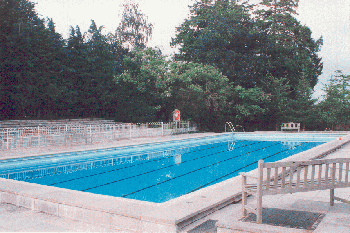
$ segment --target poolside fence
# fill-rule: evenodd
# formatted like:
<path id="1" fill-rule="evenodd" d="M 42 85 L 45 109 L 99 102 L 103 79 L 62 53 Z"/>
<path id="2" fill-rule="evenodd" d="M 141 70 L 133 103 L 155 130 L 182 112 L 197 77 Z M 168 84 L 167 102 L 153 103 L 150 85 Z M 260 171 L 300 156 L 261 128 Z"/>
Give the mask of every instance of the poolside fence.
<path id="1" fill-rule="evenodd" d="M 83 144 L 93 144 L 124 139 L 170 135 L 178 133 L 185 133 L 197 131 L 196 125 L 190 122 L 172 122 L 168 123 L 158 122 L 153 123 L 136 124 L 130 123 L 108 124 L 92 124 L 88 125 L 84 124 L 58 124 L 30 127 L 0 128 L 0 150 L 6 150 L 38 147 L 59 146 L 67 146 Z"/>

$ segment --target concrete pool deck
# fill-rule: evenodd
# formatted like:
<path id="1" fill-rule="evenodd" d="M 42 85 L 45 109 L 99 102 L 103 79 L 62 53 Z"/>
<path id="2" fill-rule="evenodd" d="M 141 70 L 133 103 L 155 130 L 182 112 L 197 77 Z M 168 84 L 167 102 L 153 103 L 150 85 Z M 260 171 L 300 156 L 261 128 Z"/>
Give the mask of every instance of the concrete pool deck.
<path id="1" fill-rule="evenodd" d="M 78 200 L 73 198 L 75 191 L 70 192 L 47 188 L 46 191 L 38 190 L 40 186 L 33 184 L 23 189 L 23 182 L 16 181 L 0 180 L 0 208 L 0 231 L 95 231 L 99 232 L 112 231 L 117 231 L 118 227 L 112 226 L 112 222 L 120 222 L 130 227 L 130 231 L 144 231 L 153 232 L 154 227 L 143 223 L 142 227 L 131 227 L 140 224 L 139 220 L 146 220 L 150 223 L 162 221 L 161 228 L 156 227 L 158 232 L 216 232 L 214 224 L 219 220 L 220 232 L 286 232 L 290 231 L 297 232 L 297 230 L 285 228 L 239 222 L 238 220 L 241 216 L 241 203 L 229 204 L 236 201 L 233 195 L 241 191 L 241 178 L 237 177 L 209 187 L 204 190 L 172 200 L 163 204 L 146 204 L 130 200 L 117 205 L 118 211 L 110 206 L 116 204 L 116 198 L 103 198 L 88 194 L 78 197 L 86 200 Z M 348 233 L 350 229 L 350 213 L 348 205 L 336 203 L 334 207 L 329 207 L 329 190 L 304 193 L 299 193 L 287 195 L 264 196 L 264 206 L 302 210 L 306 209 L 327 212 L 326 216 L 314 232 L 341 232 L 343 228 Z M 175 140 L 192 137 L 218 135 L 213 133 L 197 134 L 181 135 L 171 138 L 148 138 L 119 141 L 117 145 L 109 145 L 108 147 L 121 146 L 171 140 Z M 340 141 L 335 141 L 325 146 L 293 156 L 293 160 L 300 158 L 309 159 L 325 152 L 330 153 L 333 149 L 350 140 L 348 135 Z M 350 146 L 346 145 L 328 155 L 324 158 L 350 157 Z M 49 153 L 36 151 L 31 153 L 20 152 L 9 154 L 7 158 L 30 156 Z M 350 194 L 349 187 L 344 189 L 336 189 L 336 195 L 349 200 Z M 126 213 L 136 212 L 139 218 L 128 218 L 119 214 L 121 209 Z M 89 209 L 82 211 L 78 211 L 78 206 L 89 199 Z M 100 212 L 98 219 L 93 213 L 93 208 L 104 208 L 105 211 Z M 172 227 L 171 221 L 182 226 L 177 228 Z M 107 148 L 100 145 L 98 147 L 85 149 Z M 60 150 L 51 153 L 64 152 Z M 6 192 L 2 187 L 6 186 Z M 164 228 L 167 224 L 170 228 Z M 185 220 L 180 218 L 186 216 Z M 140 207 L 135 210 L 135 206 Z M 107 212 L 116 214 L 111 215 Z"/>

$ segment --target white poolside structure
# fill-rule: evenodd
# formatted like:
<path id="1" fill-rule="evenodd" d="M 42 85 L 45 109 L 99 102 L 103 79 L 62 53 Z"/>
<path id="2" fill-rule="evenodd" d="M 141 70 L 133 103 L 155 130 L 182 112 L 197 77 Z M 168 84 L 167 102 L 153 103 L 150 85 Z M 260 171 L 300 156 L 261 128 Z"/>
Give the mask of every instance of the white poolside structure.
<path id="1" fill-rule="evenodd" d="M 296 131 L 300 132 L 300 123 L 288 122 L 290 123 L 282 123 L 281 130 L 282 133 L 283 131 L 284 130 L 298 130 Z"/>
<path id="2" fill-rule="evenodd" d="M 120 123 L 109 120 L 97 119 L 73 119 L 71 120 L 43 121 L 30 121 L 22 120 L 6 121 L 0 122 L 0 150 L 5 150 L 42 147 L 59 146 L 86 145 L 126 139 L 171 135 L 177 133 L 186 133 L 198 131 L 196 125 L 190 122 L 173 122 L 165 123 L 161 122 L 143 123 Z"/>

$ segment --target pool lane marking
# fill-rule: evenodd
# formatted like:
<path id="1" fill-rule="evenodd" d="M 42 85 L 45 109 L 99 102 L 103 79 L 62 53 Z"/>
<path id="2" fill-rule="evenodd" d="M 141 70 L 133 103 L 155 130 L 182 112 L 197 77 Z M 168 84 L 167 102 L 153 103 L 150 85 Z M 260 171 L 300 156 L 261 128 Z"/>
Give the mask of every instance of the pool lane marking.
<path id="1" fill-rule="evenodd" d="M 232 174 L 240 170 L 242 170 L 242 169 L 252 165 L 256 163 L 258 163 L 259 159 L 258 161 L 253 162 L 241 168 L 237 169 L 236 170 L 225 175 L 215 179 L 215 180 L 212 181 L 200 186 L 200 187 L 197 188 L 191 191 L 186 193 L 187 194 L 198 190 L 207 186 L 212 183 L 213 183 L 218 180 L 222 178 Z M 281 153 L 292 149 L 293 148 L 288 148 L 290 149 L 283 150 L 273 154 L 266 157 L 262 158 L 263 160 L 276 155 Z M 304 142 L 301 144 L 293 147 L 297 147 L 302 145 L 306 143 L 307 142 Z"/>
<path id="2" fill-rule="evenodd" d="M 58 184 L 72 181 L 82 179 L 89 177 L 95 176 L 108 173 L 111 172 L 115 172 L 120 170 L 129 168 L 142 165 L 148 163 L 154 162 L 157 161 L 157 162 L 163 160 L 170 158 L 168 157 L 165 157 L 154 160 L 151 160 L 141 163 L 131 165 L 116 169 L 111 170 L 98 173 L 90 175 L 77 178 L 72 179 L 59 182 L 50 184 L 47 185 L 54 185 Z M 184 153 L 184 155 L 190 153 L 196 152 L 209 149 L 215 147 L 208 147 L 208 148 L 196 150 L 191 152 Z M 252 143 L 244 145 L 240 147 L 237 147 L 237 149 L 252 145 L 257 143 L 257 142 L 254 143 Z M 215 146 L 218 147 L 227 146 L 225 145 L 218 145 L 220 146 Z M 245 141 L 247 140 L 243 140 L 241 141 Z M 208 142 L 207 146 L 209 144 Z M 168 167 L 163 167 L 166 168 Z M 199 158 L 201 158 L 200 156 Z"/>
<path id="3" fill-rule="evenodd" d="M 0 174 L 0 176 L 4 175 L 6 176 L 9 174 L 24 173 L 31 172 L 39 170 L 48 169 L 52 169 L 61 168 L 64 166 L 78 166 L 82 164 L 83 163 L 77 163 L 71 164 L 63 163 L 61 164 L 56 164 L 59 166 L 51 167 L 42 166 L 40 167 L 35 167 L 35 169 L 15 171 L 13 171 L 9 173 L 4 174 Z M 154 160 L 152 160 L 147 162 L 135 164 L 136 165 L 126 166 L 122 168 L 116 169 L 115 170 L 115 171 L 122 169 L 141 165 L 150 162 L 159 160 L 158 161 L 169 158 L 169 156 Z M 220 142 L 216 141 L 215 143 L 209 142 L 204 144 L 194 145 L 194 146 L 179 148 L 181 149 L 194 148 L 192 147 L 204 146 L 210 144 L 216 144 Z M 84 162 L 85 163 L 98 162 L 102 162 L 106 161 L 106 159 L 102 160 L 95 160 L 91 159 Z M 108 160 L 124 158 L 129 158 L 130 156 L 126 157 L 108 157 L 109 159 Z M 69 180 L 63 181 L 60 183 L 71 181 L 77 179 L 81 179 L 89 176 L 85 176 L 83 177 L 77 178 Z M 175 151 L 179 149 L 173 149 L 175 147 L 172 147 L 168 148 L 172 150 L 169 151 Z M 145 153 L 138 153 L 138 154 L 141 154 L 141 156 L 149 154 L 149 152 Z M 67 173 L 63 171 L 55 173 L 56 174 Z M 96 174 L 90 175 L 90 176 L 104 174 L 102 173 L 98 173 Z M 114 171 L 114 170 L 110 170 L 103 173 L 111 172 Z M 154 153 L 165 152 L 163 151 L 158 151 L 156 152 L 152 152 Z M 137 156 L 137 154 L 137 153 L 135 153 L 131 155 L 133 156 Z M 40 178 L 40 175 L 37 176 L 33 178 Z M 247 141 L 245 140 L 239 140 L 236 142 L 241 141 Z M 78 170 L 82 170 L 80 169 L 75 169 Z M 221 145 L 219 146 L 223 146 L 225 145 Z M 193 151 L 191 152 L 195 152 L 197 151 Z"/>
<path id="4" fill-rule="evenodd" d="M 176 164 L 172 164 L 172 165 L 164 167 L 150 171 L 136 175 L 118 180 L 110 182 L 100 185 L 86 189 L 80 191 L 84 191 L 96 188 L 103 186 L 109 185 L 113 183 L 119 182 L 125 180 L 147 174 L 157 171 L 167 168 L 172 167 L 178 165 Z M 255 150 L 242 154 L 226 159 L 210 165 L 209 166 L 223 162 L 229 160 L 239 157 L 243 155 L 247 154 L 264 149 L 275 145 L 279 144 L 281 143 L 277 143 L 275 144 Z M 224 152 L 227 152 L 227 150 L 223 150 L 225 151 L 222 151 L 207 155 L 188 160 L 181 163 L 184 163 L 192 161 L 199 159 L 217 154 Z M 151 187 L 156 186 L 154 185 L 144 188 L 145 189 Z M 187 174 L 180 175 L 182 176 L 190 173 L 185 173 Z M 139 191 L 143 190 L 143 189 L 139 190 Z M 125 195 L 129 195 L 131 194 L 127 194 Z M 251 143 L 254 144 L 256 143 Z M 170 180 L 165 180 L 168 181 Z M 163 183 L 165 182 L 160 182 Z M 260 143 L 259 141 L 258 143 Z M 247 144 L 246 146 L 248 146 Z M 122 195 L 121 197 L 123 197 Z"/>
<path id="5" fill-rule="evenodd" d="M 138 174 L 133 176 L 124 178 L 119 180 L 114 181 L 103 184 L 93 187 L 86 189 L 80 190 L 83 191 L 107 185 L 125 180 L 137 177 L 143 175 L 158 171 L 164 169 L 178 165 L 176 164 L 171 164 L 171 165 L 152 170 L 147 172 Z M 210 156 L 217 154 L 217 153 L 213 153 L 215 154 L 211 154 L 195 158 L 190 160 L 185 161 L 181 162 L 184 163 L 195 160 Z M 255 144 L 256 143 L 250 143 L 252 144 L 247 144 L 241 147 L 237 147 L 237 149 Z M 205 149 L 198 150 L 195 152 L 210 149 L 209 148 Z M 90 176 L 88 176 L 79 178 L 77 179 L 82 179 Z M 69 181 L 64 181 L 62 182 L 58 182 L 61 183 L 67 182 Z M 222 151 L 218 153 L 226 152 L 224 151 Z M 108 172 L 104 172 L 100 174 L 107 173 Z M 149 162 L 155 162 L 153 161 L 155 160 L 151 161 Z M 221 146 L 217 146 L 215 147 L 220 147 Z M 131 167 L 130 165 L 128 168 Z M 210 147 L 213 148 L 215 148 L 214 147 Z M 120 169 L 116 169 L 119 170 L 121 170 Z M 112 171 L 107 171 L 110 172 Z M 168 156 L 167 158 L 169 158 Z M 120 168 L 122 169 L 124 168 Z M 75 180 L 74 178 L 73 180 Z"/>
<path id="6" fill-rule="evenodd" d="M 171 179 L 165 180 L 163 181 L 147 187 L 137 190 L 128 194 L 123 195 L 120 197 L 125 197 L 131 195 L 149 188 L 154 187 L 158 185 L 162 184 L 175 179 L 178 178 L 179 178 L 192 173 L 217 164 L 228 161 L 229 160 L 254 152 L 270 147 L 274 146 L 278 144 L 283 144 L 281 143 L 277 143 L 260 149 L 245 153 L 245 154 L 238 155 L 234 157 L 217 162 L 195 170 L 189 172 L 175 177 L 169 178 Z M 215 154 L 221 153 L 224 151 L 220 152 L 214 153 Z"/>
<path id="7" fill-rule="evenodd" d="M 186 175 L 203 169 L 208 167 L 222 162 L 225 161 L 230 160 L 228 159 L 226 160 L 225 160 L 212 164 L 205 167 L 200 168 L 192 171 L 185 174 L 180 175 L 172 178 L 155 184 L 144 188 L 133 192 L 128 194 L 123 195 L 120 197 L 125 197 L 136 193 L 152 187 L 165 183 L 172 180 Z M 285 150 L 283 150 L 281 151 L 268 156 L 262 159 L 265 159 L 276 155 L 283 152 L 290 150 L 292 148 Z M 235 172 L 231 172 L 231 174 L 244 168 L 250 166 L 255 163 L 258 163 L 258 161 L 256 161 L 243 167 L 234 171 Z M 198 189 L 196 189 L 186 193 L 184 194 L 186 194 L 190 193 L 197 190 Z M 270 147 L 278 144 L 273 144 L 275 145 L 267 146 Z M 224 176 L 223 177 L 230 175 L 228 174 Z M 304 145 L 307 142 L 303 142 Z M 268 147 L 263 148 L 264 149 Z M 256 151 L 258 151 L 257 149 Z M 251 153 L 250 151 L 249 153 Z"/>

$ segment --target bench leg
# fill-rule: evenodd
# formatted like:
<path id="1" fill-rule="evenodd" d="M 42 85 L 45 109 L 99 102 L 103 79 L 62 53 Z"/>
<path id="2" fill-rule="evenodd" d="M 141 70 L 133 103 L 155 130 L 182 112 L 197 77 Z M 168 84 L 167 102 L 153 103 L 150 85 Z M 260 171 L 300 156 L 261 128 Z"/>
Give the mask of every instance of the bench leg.
<path id="1" fill-rule="evenodd" d="M 245 176 L 242 176 L 242 216 L 245 217 L 247 216 L 247 211 L 245 207 L 245 206 L 247 203 L 247 193 L 245 192 L 246 178 Z"/>
<path id="2" fill-rule="evenodd" d="M 245 207 L 247 203 L 246 204 L 247 200 L 247 196 L 246 192 L 243 191 L 242 194 L 242 216 L 245 217 L 247 216 L 247 211 Z"/>
<path id="3" fill-rule="evenodd" d="M 334 206 L 334 189 L 330 189 L 330 206 Z"/>
<path id="4" fill-rule="evenodd" d="M 262 222 L 262 195 L 258 195 L 257 198 L 257 209 L 256 213 L 257 217 L 256 223 L 259 224 L 263 223 Z"/>

